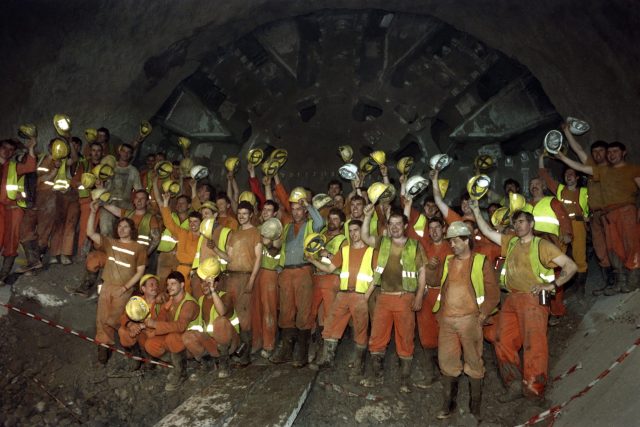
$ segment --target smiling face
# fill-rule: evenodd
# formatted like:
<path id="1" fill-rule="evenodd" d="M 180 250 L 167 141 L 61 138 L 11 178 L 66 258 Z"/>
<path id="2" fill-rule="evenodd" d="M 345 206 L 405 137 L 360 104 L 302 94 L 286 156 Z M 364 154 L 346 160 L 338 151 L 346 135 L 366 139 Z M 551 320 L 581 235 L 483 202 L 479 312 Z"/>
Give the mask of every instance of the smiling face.
<path id="1" fill-rule="evenodd" d="M 395 215 L 397 216 L 391 216 L 388 223 L 388 228 L 389 236 L 394 239 L 398 239 L 403 237 L 406 227 L 402 217 Z"/>
<path id="2" fill-rule="evenodd" d="M 339 215 L 334 214 L 330 214 L 328 218 L 327 227 L 328 231 L 334 231 L 339 230 L 342 224 L 341 223 L 341 219 Z"/>
<path id="3" fill-rule="evenodd" d="M 578 176 L 577 175 L 575 170 L 571 169 L 567 169 L 564 174 L 564 179 L 567 186 L 572 187 L 577 185 Z"/>
<path id="4" fill-rule="evenodd" d="M 607 149 L 604 147 L 596 147 L 591 150 L 591 155 L 594 161 L 597 165 L 602 165 L 606 164 L 607 160 Z"/>
<path id="5" fill-rule="evenodd" d="M 159 291 L 159 284 L 157 278 L 152 277 L 147 279 L 142 286 L 142 289 L 145 300 L 154 300 L 157 295 L 158 295 Z"/>
<path id="6" fill-rule="evenodd" d="M 247 224 L 250 220 L 253 212 L 247 209 L 241 208 L 237 210 L 237 219 L 240 226 Z"/>
<path id="7" fill-rule="evenodd" d="M 270 204 L 265 204 L 262 209 L 261 214 L 261 218 L 263 222 L 274 217 L 275 215 L 275 207 Z"/>
<path id="8" fill-rule="evenodd" d="M 137 192 L 134 197 L 133 202 L 134 208 L 137 210 L 146 210 L 148 202 L 148 197 L 146 193 L 141 192 Z"/>
<path id="9" fill-rule="evenodd" d="M 195 217 L 189 217 L 189 228 L 192 233 L 199 233 L 199 230 L 201 222 L 200 219 L 199 219 Z"/>
<path id="10" fill-rule="evenodd" d="M 542 180 L 538 178 L 535 178 L 530 181 L 529 187 L 529 191 L 532 197 L 537 200 L 543 197 L 544 195 L 544 189 Z"/>
<path id="11" fill-rule="evenodd" d="M 1 158 L 6 161 L 10 159 L 15 153 L 15 147 L 11 144 L 7 142 L 3 142 L 0 146 L 0 158 Z"/>
<path id="12" fill-rule="evenodd" d="M 356 243 L 360 242 L 361 238 L 361 229 L 360 225 L 356 224 L 350 224 L 349 227 L 349 236 L 352 243 Z"/>
<path id="13" fill-rule="evenodd" d="M 179 282 L 178 280 L 171 278 L 172 279 L 167 279 L 167 292 L 169 296 L 173 297 L 181 294 L 183 290 L 184 284 L 184 282 Z"/>
<path id="14" fill-rule="evenodd" d="M 624 161 L 624 158 L 626 154 L 626 151 L 623 151 L 621 148 L 617 147 L 609 147 L 606 151 L 606 157 L 608 162 L 613 166 L 614 166 Z"/>
<path id="15" fill-rule="evenodd" d="M 132 230 L 128 222 L 126 221 L 121 220 L 117 225 L 117 229 L 118 237 L 121 239 L 126 239 L 131 238 L 132 232 Z"/>
<path id="16" fill-rule="evenodd" d="M 356 200 L 352 200 L 350 204 L 351 210 L 351 216 L 352 218 L 361 219 L 363 215 L 364 206 L 364 202 L 362 200 L 358 199 Z"/>

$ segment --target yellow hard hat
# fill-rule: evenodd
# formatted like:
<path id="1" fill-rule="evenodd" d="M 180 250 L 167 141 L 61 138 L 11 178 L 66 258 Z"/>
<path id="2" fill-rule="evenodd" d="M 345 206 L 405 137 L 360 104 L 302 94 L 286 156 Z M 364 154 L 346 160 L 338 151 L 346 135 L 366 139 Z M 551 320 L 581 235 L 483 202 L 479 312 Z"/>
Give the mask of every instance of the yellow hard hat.
<path id="1" fill-rule="evenodd" d="M 191 167 L 190 174 L 190 176 L 195 180 L 199 180 L 207 177 L 209 173 L 208 169 L 204 166 L 198 165 Z"/>
<path id="2" fill-rule="evenodd" d="M 280 238 L 283 230 L 282 224 L 279 219 L 275 218 L 271 218 L 266 221 L 260 226 L 260 232 L 262 236 L 266 238 L 271 240 L 275 240 Z"/>
<path id="3" fill-rule="evenodd" d="M 88 143 L 92 143 L 96 141 L 97 139 L 97 130 L 94 128 L 87 128 L 89 129 L 85 129 L 85 137 Z"/>
<path id="4" fill-rule="evenodd" d="M 307 195 L 307 194 L 306 190 L 302 187 L 295 187 L 291 192 L 289 198 L 289 202 L 294 203 L 300 203 L 301 199 L 306 199 Z"/>
<path id="5" fill-rule="evenodd" d="M 100 200 L 101 202 L 108 203 L 110 199 L 111 195 L 106 189 L 102 188 L 98 188 L 91 191 L 91 196 L 92 200 Z"/>
<path id="6" fill-rule="evenodd" d="M 114 170 L 117 164 L 117 161 L 114 155 L 106 155 L 101 159 L 100 164 L 105 164 L 111 166 Z"/>
<path id="7" fill-rule="evenodd" d="M 171 162 L 167 161 L 160 161 L 162 162 L 158 162 L 155 166 L 155 170 L 158 176 L 162 179 L 168 178 L 172 173 L 173 171 L 173 166 Z"/>
<path id="8" fill-rule="evenodd" d="M 438 186 L 440 190 L 441 196 L 443 198 L 444 198 L 447 192 L 449 185 L 449 181 L 450 180 L 442 178 L 444 179 L 438 179 Z"/>
<path id="9" fill-rule="evenodd" d="M 244 191 L 239 195 L 238 202 L 246 201 L 248 202 L 255 208 L 257 204 L 257 200 L 255 195 L 253 192 L 249 191 Z"/>
<path id="10" fill-rule="evenodd" d="M 326 194 L 324 193 L 317 193 L 312 199 L 312 204 L 318 211 L 332 202 L 332 198 Z"/>
<path id="11" fill-rule="evenodd" d="M 491 169 L 494 165 L 494 158 L 489 155 L 480 155 L 475 158 L 474 163 L 475 168 L 479 171 L 487 171 Z"/>
<path id="12" fill-rule="evenodd" d="M 526 212 L 533 214 L 534 214 L 534 206 L 528 203 L 525 203 L 524 207 L 520 210 Z"/>
<path id="13" fill-rule="evenodd" d="M 191 144 L 191 142 L 189 138 L 185 137 L 178 137 L 178 145 L 184 150 L 188 150 Z"/>
<path id="14" fill-rule="evenodd" d="M 508 205 L 510 213 L 514 213 L 516 211 L 521 210 L 525 207 L 526 203 L 526 200 L 523 195 L 516 193 L 510 192 L 508 197 L 509 201 L 509 205 Z"/>
<path id="15" fill-rule="evenodd" d="M 286 163 L 286 162 L 288 158 L 288 153 L 286 149 L 276 149 L 271 153 L 270 158 L 272 160 L 277 162 L 280 168 L 281 167 Z"/>
<path id="16" fill-rule="evenodd" d="M 356 179 L 357 178 L 358 168 L 359 167 L 352 163 L 347 163 L 345 164 L 339 168 L 338 173 L 342 178 L 351 181 Z"/>
<path id="17" fill-rule="evenodd" d="M 375 150 L 377 151 L 373 151 L 370 155 L 371 159 L 378 165 L 384 165 L 386 161 L 386 155 L 384 151 L 380 150 Z"/>
<path id="18" fill-rule="evenodd" d="M 53 142 L 51 146 L 51 155 L 54 160 L 60 160 L 65 158 L 69 156 L 69 148 L 66 142 L 60 138 L 56 138 Z"/>
<path id="19" fill-rule="evenodd" d="M 127 315 L 132 321 L 139 322 L 143 321 L 149 315 L 150 311 L 149 307 L 145 300 L 140 296 L 132 296 L 126 304 L 125 307 L 125 311 Z"/>
<path id="20" fill-rule="evenodd" d="M 367 193 L 369 200 L 372 204 L 376 204 L 385 192 L 388 192 L 391 185 L 380 182 L 375 182 L 368 188 Z"/>
<path id="21" fill-rule="evenodd" d="M 93 188 L 97 179 L 97 176 L 92 173 L 83 173 L 81 176 L 81 184 L 83 188 L 87 190 Z"/>
<path id="22" fill-rule="evenodd" d="M 428 187 L 429 181 L 423 177 L 419 175 L 415 175 L 407 179 L 406 184 L 406 190 L 409 196 L 414 197 L 418 195 Z"/>
<path id="23" fill-rule="evenodd" d="M 153 128 L 151 124 L 147 121 L 143 121 L 140 125 L 139 133 L 141 137 L 146 137 L 152 132 Z"/>
<path id="24" fill-rule="evenodd" d="M 194 163 L 192 159 L 188 157 L 183 159 L 180 162 L 180 170 L 182 175 L 185 176 L 189 176 L 190 172 L 194 165 Z"/>
<path id="25" fill-rule="evenodd" d="M 430 160 L 430 165 L 431 169 L 440 171 L 447 167 L 452 162 L 452 158 L 446 154 L 437 154 L 433 156 L 432 156 Z"/>
<path id="26" fill-rule="evenodd" d="M 114 175 L 114 171 L 112 167 L 110 165 L 106 164 L 99 164 L 92 169 L 92 174 L 93 174 L 101 180 L 105 180 L 110 178 Z"/>
<path id="27" fill-rule="evenodd" d="M 248 151 L 246 156 L 248 163 L 254 165 L 252 166 L 256 166 L 259 165 L 262 161 L 264 157 L 264 152 L 262 149 L 258 148 L 253 148 Z"/>
<path id="28" fill-rule="evenodd" d="M 396 167 L 397 171 L 398 170 L 400 174 L 405 175 L 409 174 L 414 164 L 414 159 L 411 157 L 403 157 L 397 162 Z"/>
<path id="29" fill-rule="evenodd" d="M 18 135 L 20 138 L 27 139 L 33 138 L 37 137 L 37 129 L 36 125 L 31 123 L 27 123 L 20 126 L 18 130 Z"/>
<path id="30" fill-rule="evenodd" d="M 206 202 L 202 203 L 199 209 L 200 212 L 201 210 L 206 208 L 211 210 L 212 212 L 217 213 L 218 211 L 218 209 L 214 202 L 210 201 L 204 201 Z"/>
<path id="31" fill-rule="evenodd" d="M 53 118 L 53 123 L 57 133 L 61 136 L 68 137 L 70 136 L 71 128 L 71 120 L 68 115 L 62 114 L 56 114 Z"/>
<path id="32" fill-rule="evenodd" d="M 370 174 L 373 170 L 376 164 L 369 156 L 363 158 L 360 162 L 359 167 L 360 171 L 364 172 L 366 174 Z"/>
<path id="33" fill-rule="evenodd" d="M 237 157 L 229 157 L 225 160 L 224 165 L 228 172 L 235 173 L 238 171 L 240 165 L 239 158 Z"/>
<path id="34" fill-rule="evenodd" d="M 509 225 L 509 209 L 506 207 L 500 207 L 494 211 L 491 217 L 491 222 L 495 228 L 499 225 Z"/>
<path id="35" fill-rule="evenodd" d="M 145 284 L 148 279 L 154 278 L 159 284 L 160 280 L 159 277 L 153 274 L 146 274 L 144 275 L 143 275 L 139 282 L 140 289 L 141 291 L 141 287 Z"/>
<path id="36" fill-rule="evenodd" d="M 352 161 L 353 157 L 353 150 L 351 146 L 348 145 L 338 146 L 338 152 L 341 158 L 345 163 L 349 163 Z"/>
<path id="37" fill-rule="evenodd" d="M 204 280 L 218 277 L 221 271 L 221 266 L 218 257 L 213 256 L 200 261 L 199 265 L 196 272 L 200 279 Z"/>
<path id="38" fill-rule="evenodd" d="M 324 235 L 319 233 L 311 233 L 304 239 L 304 250 L 305 254 L 309 255 L 313 255 L 317 253 L 324 248 L 326 243 L 326 239 Z"/>
<path id="39" fill-rule="evenodd" d="M 199 231 L 201 235 L 210 240 L 211 240 L 214 226 L 214 222 L 215 222 L 213 218 L 207 218 L 202 221 L 199 228 Z M 202 206 L 201 209 L 204 207 L 206 206 Z"/>
<path id="40" fill-rule="evenodd" d="M 278 162 L 274 160 L 268 159 L 262 163 L 262 170 L 264 175 L 269 176 L 275 176 L 278 171 L 280 166 Z"/>
<path id="41" fill-rule="evenodd" d="M 166 179 L 162 184 L 162 188 L 164 193 L 169 193 L 174 196 L 179 194 L 181 190 L 180 184 L 176 181 L 170 179 Z"/>
<path id="42" fill-rule="evenodd" d="M 468 180 L 467 186 L 467 190 L 471 199 L 475 200 L 479 200 L 488 192 L 491 183 L 491 179 L 486 175 L 477 175 Z"/>

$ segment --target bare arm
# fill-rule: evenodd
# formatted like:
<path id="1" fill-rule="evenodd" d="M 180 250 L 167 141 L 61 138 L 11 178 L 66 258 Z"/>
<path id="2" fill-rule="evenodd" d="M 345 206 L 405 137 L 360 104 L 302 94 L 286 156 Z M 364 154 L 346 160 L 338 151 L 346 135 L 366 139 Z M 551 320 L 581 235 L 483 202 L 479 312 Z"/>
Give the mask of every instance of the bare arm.
<path id="1" fill-rule="evenodd" d="M 96 245 L 101 246 L 101 235 L 95 231 L 95 215 L 99 208 L 98 201 L 92 201 L 90 204 L 90 208 L 91 212 L 88 219 L 87 224 L 87 235 Z"/>
<path id="2" fill-rule="evenodd" d="M 262 182 L 264 186 L 264 192 L 266 200 L 272 200 L 273 202 L 273 195 L 271 187 L 271 177 L 267 176 L 263 176 Z"/>
<path id="3" fill-rule="evenodd" d="M 234 176 L 231 172 L 227 174 L 227 194 L 231 201 L 232 210 L 235 214 L 237 212 L 238 196 L 239 196 L 238 191 L 238 187 Z"/>
<path id="4" fill-rule="evenodd" d="M 361 228 L 361 238 L 364 243 L 371 247 L 376 247 L 376 240 L 375 236 L 371 236 L 369 232 L 370 224 L 373 215 L 374 209 L 374 204 L 368 204 L 364 209 L 364 213 L 365 215 L 363 225 Z"/>
<path id="5" fill-rule="evenodd" d="M 386 165 L 380 165 L 379 169 L 383 179 L 383 182 L 386 184 L 390 184 L 390 181 L 388 175 L 388 169 Z"/>
<path id="6" fill-rule="evenodd" d="M 577 162 L 567 157 L 560 151 L 555 157 L 570 167 L 576 170 L 584 173 L 590 175 L 594 174 L 592 166 L 585 165 Z"/>
<path id="7" fill-rule="evenodd" d="M 497 245 L 501 245 L 502 238 L 502 234 L 491 228 L 484 218 L 481 213 L 478 205 L 478 201 L 474 200 L 470 200 L 469 204 L 476 220 L 476 222 L 481 233 L 487 238 Z"/>
<path id="8" fill-rule="evenodd" d="M 337 269 L 339 267 L 337 267 L 331 263 L 330 264 L 326 264 L 322 263 L 311 256 L 306 256 L 306 260 L 312 264 L 319 270 L 326 273 L 331 273 Z"/>
<path id="9" fill-rule="evenodd" d="M 114 205 L 110 204 L 107 204 L 102 206 L 102 208 L 103 208 L 118 218 L 120 218 L 122 215 L 122 209 Z"/>
<path id="10" fill-rule="evenodd" d="M 563 123 L 562 128 L 563 132 L 567 139 L 570 147 L 576 154 L 582 163 L 586 164 L 588 160 L 588 156 L 582 147 L 577 141 L 574 136 L 570 131 L 569 127 L 567 123 Z"/>
<path id="11" fill-rule="evenodd" d="M 263 249 L 262 243 L 257 243 L 254 249 L 256 258 L 247 287 L 245 289 L 246 294 L 251 292 L 256 278 L 261 265 L 262 253 L 262 247 Z"/>
<path id="12" fill-rule="evenodd" d="M 428 173 L 432 182 L 432 186 L 434 198 L 436 204 L 442 214 L 443 218 L 447 218 L 449 212 L 449 208 L 443 200 L 438 183 L 438 170 L 433 170 Z"/>

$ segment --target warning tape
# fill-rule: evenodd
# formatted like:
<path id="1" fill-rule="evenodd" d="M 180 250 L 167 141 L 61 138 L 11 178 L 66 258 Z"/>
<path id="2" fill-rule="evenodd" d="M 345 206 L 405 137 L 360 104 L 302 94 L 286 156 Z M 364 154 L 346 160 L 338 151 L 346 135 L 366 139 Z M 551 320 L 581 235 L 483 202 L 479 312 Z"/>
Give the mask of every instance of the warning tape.
<path id="1" fill-rule="evenodd" d="M 73 416 L 79 424 L 83 423 L 79 416 L 70 408 L 63 402 L 49 391 L 45 387 L 37 378 L 33 377 L 30 379 L 37 385 L 49 396 L 53 399 Z"/>
<path id="2" fill-rule="evenodd" d="M 173 368 L 173 365 L 163 362 L 144 358 L 122 350 L 116 347 L 99 341 L 89 337 L 82 333 L 76 331 L 52 321 L 9 304 L 0 303 L 3 306 L 13 311 L 25 316 L 41 322 L 58 329 L 68 334 L 72 335 L 99 346 L 109 349 L 114 352 L 118 353 L 128 358 L 145 363 L 149 363 L 161 366 L 167 368 Z"/>
<path id="3" fill-rule="evenodd" d="M 568 370 L 561 374 L 556 376 L 551 380 L 554 382 L 560 381 L 560 380 L 582 368 L 582 366 L 581 362 L 578 362 L 578 363 L 569 368 Z"/>
<path id="4" fill-rule="evenodd" d="M 323 381 L 319 381 L 319 384 L 327 389 L 333 390 L 341 394 L 346 395 L 352 397 L 360 397 L 373 401 L 377 402 L 383 400 L 383 397 L 369 393 L 357 393 L 347 390 L 345 390 L 342 386 L 335 384 Z"/>
<path id="5" fill-rule="evenodd" d="M 550 417 L 552 417 L 551 423 L 553 423 L 563 408 L 577 398 L 581 397 L 589 391 L 601 380 L 605 377 L 615 368 L 627 358 L 640 344 L 640 337 L 628 349 L 615 360 L 612 364 L 585 387 L 581 390 L 562 403 L 554 406 L 547 410 L 539 414 L 532 417 L 523 424 L 516 426 L 517 427 L 523 427 L 533 425 Z M 564 376 L 569 375 L 566 372 Z"/>

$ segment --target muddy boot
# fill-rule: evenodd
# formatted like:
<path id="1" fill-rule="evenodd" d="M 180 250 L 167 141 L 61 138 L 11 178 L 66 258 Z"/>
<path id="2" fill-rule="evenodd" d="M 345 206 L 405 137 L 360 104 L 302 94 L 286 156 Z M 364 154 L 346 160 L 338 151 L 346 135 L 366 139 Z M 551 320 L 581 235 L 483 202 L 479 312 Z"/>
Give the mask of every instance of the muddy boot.
<path id="1" fill-rule="evenodd" d="M 313 362 L 314 360 L 318 360 L 321 356 L 323 351 L 324 341 L 322 337 L 323 326 L 317 326 L 316 330 L 311 336 L 311 341 L 309 347 L 309 352 L 308 359 L 309 363 Z"/>
<path id="2" fill-rule="evenodd" d="M 141 370 L 144 372 L 153 370 L 156 366 L 156 364 L 148 362 L 143 362 L 141 366 Z M 141 349 L 141 351 L 142 357 L 148 360 L 154 360 L 154 358 L 143 349 Z"/>
<path id="3" fill-rule="evenodd" d="M 626 275 L 624 271 L 624 267 L 621 261 L 616 254 L 610 253 L 610 260 L 613 270 L 615 278 L 615 285 L 606 288 L 603 295 L 610 296 L 614 295 L 620 292 L 621 285 L 626 286 Z"/>
<path id="4" fill-rule="evenodd" d="M 86 271 L 82 282 L 79 287 L 75 288 L 69 285 L 65 285 L 64 288 L 70 294 L 84 297 L 88 297 L 98 278 L 99 272 L 94 272 Z"/>
<path id="5" fill-rule="evenodd" d="M 6 284 L 5 281 L 10 274 L 15 260 L 17 258 L 14 256 L 4 256 L 2 266 L 0 270 L 0 286 L 4 286 Z"/>
<path id="6" fill-rule="evenodd" d="M 458 378 L 456 377 L 447 376 L 443 375 L 441 380 L 443 387 L 443 405 L 441 409 L 436 416 L 436 418 L 441 420 L 450 418 L 457 406 Z"/>
<path id="7" fill-rule="evenodd" d="M 229 345 L 220 345 L 220 343 L 217 347 L 219 353 L 218 362 L 218 378 L 226 378 L 230 376 L 229 355 Z"/>
<path id="8" fill-rule="evenodd" d="M 628 286 L 631 291 L 635 290 L 636 289 L 640 289 L 640 269 L 634 269 L 628 271 Z"/>
<path id="9" fill-rule="evenodd" d="M 360 383 L 363 387 L 373 387 L 377 385 L 382 385 L 384 381 L 383 361 L 384 355 L 379 353 L 371 353 L 372 369 L 370 373 L 367 378 L 363 379 Z"/>
<path id="10" fill-rule="evenodd" d="M 431 387 L 436 379 L 437 375 L 437 348 L 433 349 L 427 348 L 423 348 L 423 351 L 425 360 L 423 374 L 425 379 L 412 382 L 414 386 L 421 389 L 425 389 Z"/>
<path id="11" fill-rule="evenodd" d="M 69 265 L 73 263 L 70 257 L 70 256 L 65 255 L 61 255 L 60 258 L 60 263 L 63 265 Z"/>
<path id="12" fill-rule="evenodd" d="M 251 353 L 252 339 L 252 335 L 251 331 L 240 331 L 240 342 L 243 350 L 239 358 L 238 363 L 241 366 L 247 366 L 252 362 L 250 357 Z"/>
<path id="13" fill-rule="evenodd" d="M 411 393 L 410 385 L 411 367 L 412 363 L 412 359 L 400 358 L 400 389 L 399 389 L 401 393 Z"/>
<path id="14" fill-rule="evenodd" d="M 620 270 L 620 273 L 618 279 L 619 292 L 622 293 L 629 293 L 633 291 L 633 289 L 629 284 L 629 273 L 631 273 L 631 271 L 624 267 Z"/>
<path id="15" fill-rule="evenodd" d="M 98 350 L 98 360 L 99 364 L 103 365 L 103 366 L 107 364 L 109 359 L 110 354 L 110 350 L 109 349 L 99 345 Z"/>
<path id="16" fill-rule="evenodd" d="M 353 366 L 349 375 L 350 380 L 354 381 L 362 376 L 365 364 L 367 349 L 366 345 L 362 346 L 356 344 L 354 350 Z"/>
<path id="17" fill-rule="evenodd" d="M 470 392 L 469 409 L 471 414 L 475 417 L 477 421 L 481 421 L 481 415 L 482 389 L 482 379 L 475 379 L 469 377 L 469 386 Z"/>
<path id="18" fill-rule="evenodd" d="M 292 360 L 292 356 L 294 335 L 295 335 L 297 330 L 294 328 L 286 328 L 282 330 L 280 342 L 280 346 L 276 350 L 274 354 L 269 358 L 269 361 L 276 364 L 286 363 Z"/>
<path id="19" fill-rule="evenodd" d="M 176 391 L 182 382 L 185 372 L 185 365 L 184 352 L 180 352 L 178 353 L 171 353 L 171 362 L 173 366 L 167 378 L 167 382 L 165 386 L 165 391 Z"/>
<path id="20" fill-rule="evenodd" d="M 586 283 L 587 275 L 586 271 L 581 273 L 577 273 L 575 277 L 573 287 L 574 285 L 575 291 L 576 293 L 581 296 L 585 296 L 586 294 Z"/>
<path id="21" fill-rule="evenodd" d="M 601 287 L 592 291 L 592 296 L 599 296 L 603 295 L 606 289 L 615 285 L 615 278 L 612 267 L 600 267 L 604 285 Z"/>
<path id="22" fill-rule="evenodd" d="M 16 270 L 16 273 L 21 274 L 34 270 L 38 270 L 44 267 L 41 261 L 39 249 L 37 245 L 36 241 L 30 241 L 22 243 L 23 248 L 26 256 L 27 264 L 24 266 Z"/>
<path id="23" fill-rule="evenodd" d="M 313 362 L 309 365 L 309 369 L 316 370 L 333 367 L 338 341 L 336 340 L 325 340 L 322 352 L 318 358 Z"/>
<path id="24" fill-rule="evenodd" d="M 292 366 L 298 368 L 304 367 L 308 362 L 308 348 L 310 335 L 310 330 L 302 330 L 298 329 L 297 332 L 297 345 L 296 349 L 294 353 L 293 362 Z"/>
<path id="25" fill-rule="evenodd" d="M 522 390 L 522 384 L 521 380 L 514 380 L 506 387 L 506 392 L 498 397 L 498 402 L 505 403 L 520 399 L 524 397 Z"/>

